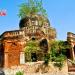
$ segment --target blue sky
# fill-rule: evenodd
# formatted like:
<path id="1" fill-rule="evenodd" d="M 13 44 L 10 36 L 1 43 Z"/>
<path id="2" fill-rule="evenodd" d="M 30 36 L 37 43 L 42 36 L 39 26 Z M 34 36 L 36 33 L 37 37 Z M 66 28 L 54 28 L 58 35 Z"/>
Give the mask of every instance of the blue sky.
<path id="1" fill-rule="evenodd" d="M 57 39 L 62 40 L 66 40 L 67 34 L 67 32 L 71 32 L 75 33 L 75 0 L 43 0 L 43 5 L 47 12 L 48 16 L 49 19 L 52 27 L 56 28 L 57 34 Z M 26 1 L 24 0 L 0 0 L 0 10 L 6 10 L 7 15 L 5 16 L 0 16 L 0 34 L 1 34 L 5 31 L 16 30 L 14 29 L 19 29 L 19 21 L 20 19 L 17 15 L 19 11 L 19 5 L 24 2 Z"/>

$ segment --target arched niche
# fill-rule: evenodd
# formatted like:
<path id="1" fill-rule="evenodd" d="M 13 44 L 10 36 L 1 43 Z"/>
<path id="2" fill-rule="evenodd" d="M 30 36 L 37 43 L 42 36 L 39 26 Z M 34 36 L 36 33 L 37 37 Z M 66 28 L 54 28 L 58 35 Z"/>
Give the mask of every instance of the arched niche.
<path id="1" fill-rule="evenodd" d="M 40 47 L 44 52 L 45 53 L 49 52 L 48 51 L 48 43 L 47 39 L 42 39 L 40 42 Z"/>

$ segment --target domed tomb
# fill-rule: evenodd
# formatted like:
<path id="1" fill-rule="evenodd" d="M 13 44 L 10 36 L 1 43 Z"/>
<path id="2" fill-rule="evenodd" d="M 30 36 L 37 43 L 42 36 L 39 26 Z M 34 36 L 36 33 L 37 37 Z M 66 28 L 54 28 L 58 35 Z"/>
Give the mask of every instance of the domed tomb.
<path id="1" fill-rule="evenodd" d="M 56 30 L 50 26 L 50 22 L 49 22 L 48 18 L 41 15 L 34 15 L 30 16 L 26 16 L 26 17 L 21 19 L 19 25 L 20 29 L 24 30 L 25 35 L 28 35 L 30 37 L 38 37 L 36 38 L 47 37 L 49 39 L 55 39 L 56 37 Z"/>
<path id="2" fill-rule="evenodd" d="M 45 24 L 43 23 L 48 23 L 48 25 L 50 25 L 49 21 L 46 17 L 39 15 L 34 15 L 30 17 L 29 16 L 25 16 L 27 17 L 21 19 L 19 25 L 20 29 L 26 27 L 30 25 L 36 25 L 41 26 Z"/>

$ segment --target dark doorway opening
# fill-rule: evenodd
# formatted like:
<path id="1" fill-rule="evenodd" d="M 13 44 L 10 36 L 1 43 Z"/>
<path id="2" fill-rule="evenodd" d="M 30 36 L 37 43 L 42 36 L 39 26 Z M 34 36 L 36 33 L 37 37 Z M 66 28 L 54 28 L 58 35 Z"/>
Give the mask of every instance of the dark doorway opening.
<path id="1" fill-rule="evenodd" d="M 67 58 L 70 59 L 71 57 L 71 53 L 70 49 L 65 49 L 67 50 L 66 53 Z"/>
<path id="2" fill-rule="evenodd" d="M 4 67 L 4 49 L 2 43 L 0 46 L 0 66 L 1 68 Z"/>
<path id="3" fill-rule="evenodd" d="M 75 44 L 74 46 L 74 56 L 75 54 Z"/>
<path id="4" fill-rule="evenodd" d="M 43 39 L 40 43 L 40 47 L 46 54 L 48 50 L 48 43 L 46 39 Z"/>
<path id="5" fill-rule="evenodd" d="M 35 41 L 35 38 L 33 36 L 32 40 Z"/>
<path id="6" fill-rule="evenodd" d="M 37 61 L 37 57 L 36 53 L 31 53 L 31 56 L 32 62 L 36 62 Z"/>

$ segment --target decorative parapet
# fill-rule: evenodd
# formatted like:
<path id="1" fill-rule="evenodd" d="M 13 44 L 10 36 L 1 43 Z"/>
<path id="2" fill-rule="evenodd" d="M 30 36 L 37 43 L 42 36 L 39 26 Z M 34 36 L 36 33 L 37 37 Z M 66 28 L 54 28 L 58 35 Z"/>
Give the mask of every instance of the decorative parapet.
<path id="1" fill-rule="evenodd" d="M 1 40 L 5 38 L 13 37 L 22 36 L 24 35 L 24 31 L 20 30 L 15 30 L 11 31 L 7 31 L 2 34 L 0 38 L 1 38 Z"/>
<path id="2" fill-rule="evenodd" d="M 70 42 L 75 42 L 75 34 L 71 32 L 68 32 L 67 35 L 67 41 Z"/>
<path id="3" fill-rule="evenodd" d="M 68 42 L 71 46 L 70 52 L 70 56 L 72 60 L 75 60 L 75 34 L 71 32 L 68 32 L 67 35 L 67 40 Z"/>

